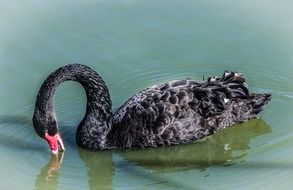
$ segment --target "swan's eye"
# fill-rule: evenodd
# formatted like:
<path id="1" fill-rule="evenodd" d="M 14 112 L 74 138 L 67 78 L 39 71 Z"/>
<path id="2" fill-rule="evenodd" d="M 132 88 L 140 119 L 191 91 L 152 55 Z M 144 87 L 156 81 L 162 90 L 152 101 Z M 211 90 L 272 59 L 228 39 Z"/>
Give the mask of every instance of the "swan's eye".
<path id="1" fill-rule="evenodd" d="M 50 136 L 53 136 L 58 133 L 58 131 L 57 124 L 55 120 L 51 120 L 47 125 L 48 133 Z"/>

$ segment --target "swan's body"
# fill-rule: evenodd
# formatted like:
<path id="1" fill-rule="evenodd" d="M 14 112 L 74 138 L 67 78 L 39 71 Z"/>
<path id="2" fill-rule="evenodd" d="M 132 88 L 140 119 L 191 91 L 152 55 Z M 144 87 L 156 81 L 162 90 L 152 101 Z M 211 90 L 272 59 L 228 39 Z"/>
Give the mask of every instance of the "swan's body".
<path id="1" fill-rule="evenodd" d="M 271 94 L 249 94 L 245 80 L 241 74 L 232 72 L 225 72 L 221 78 L 216 77 L 210 78 L 206 81 L 199 82 L 192 80 L 178 80 L 153 86 L 146 89 L 140 92 L 131 98 L 112 114 L 110 96 L 105 83 L 99 75 L 89 67 L 78 64 L 71 64 L 60 68 L 54 72 L 50 74 L 43 84 L 37 97 L 35 110 L 33 119 L 36 132 L 43 138 L 48 133 L 50 137 L 58 134 L 58 130 L 53 105 L 53 96 L 58 85 L 67 80 L 74 80 L 79 82 L 85 89 L 87 96 L 87 107 L 85 116 L 79 125 L 77 130 L 76 137 L 77 144 L 83 147 L 100 150 L 104 149 L 121 148 L 142 148 L 187 143 L 205 137 L 234 124 L 244 122 L 256 116 L 262 109 L 263 105 L 267 104 L 271 98 Z"/>

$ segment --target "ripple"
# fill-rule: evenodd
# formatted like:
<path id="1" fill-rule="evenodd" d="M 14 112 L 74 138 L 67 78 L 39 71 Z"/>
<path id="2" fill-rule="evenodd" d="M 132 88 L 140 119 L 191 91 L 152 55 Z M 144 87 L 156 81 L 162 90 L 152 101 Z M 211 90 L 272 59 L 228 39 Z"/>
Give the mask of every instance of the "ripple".
<path id="1" fill-rule="evenodd" d="M 290 158 L 293 156 L 292 105 L 293 92 L 292 43 L 291 11 L 288 2 L 278 3 L 268 3 L 264 11 L 262 2 L 245 1 L 245 6 L 238 2 L 181 1 L 169 3 L 158 1 L 156 5 L 147 1 L 124 1 L 119 3 L 112 1 L 88 2 L 71 2 L 69 9 L 67 2 L 57 4 L 48 2 L 14 3 L 6 1 L 0 14 L 2 19 L 0 35 L 1 47 L 0 114 L 1 180 L 0 189 L 130 189 L 147 189 L 215 189 L 291 189 L 293 175 Z M 79 62 L 91 66 L 102 75 L 109 87 L 115 108 L 139 91 L 152 85 L 176 79 L 183 79 L 189 77 L 196 80 L 202 80 L 202 76 L 222 75 L 224 70 L 233 70 L 242 72 L 247 78 L 251 92 L 266 93 L 273 93 L 273 99 L 261 114 L 261 120 L 254 120 L 242 125 L 235 126 L 193 144 L 180 146 L 146 150 L 93 152 L 77 147 L 75 141 L 75 130 L 84 113 L 86 98 L 77 83 L 58 88 L 55 99 L 58 121 L 66 148 L 63 163 L 52 159 L 47 144 L 35 134 L 31 121 L 36 93 L 45 77 L 55 68 L 73 62 Z M 53 175 L 49 184 L 45 181 L 51 171 Z"/>

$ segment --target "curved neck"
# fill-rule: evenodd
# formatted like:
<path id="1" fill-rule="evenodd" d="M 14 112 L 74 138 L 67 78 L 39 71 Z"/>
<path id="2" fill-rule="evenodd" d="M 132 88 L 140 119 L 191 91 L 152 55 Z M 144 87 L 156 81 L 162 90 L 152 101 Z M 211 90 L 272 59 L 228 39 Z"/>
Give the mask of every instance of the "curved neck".
<path id="1" fill-rule="evenodd" d="M 86 93 L 87 99 L 86 113 L 82 121 L 79 125 L 76 136 L 78 144 L 85 147 L 89 148 L 93 148 L 102 146 L 105 137 L 108 130 L 111 125 L 111 119 L 112 115 L 111 108 L 111 102 L 109 92 L 104 81 L 95 71 L 88 67 L 84 65 L 76 64 L 71 64 L 62 67 L 58 69 L 49 75 L 42 85 L 37 96 L 36 102 L 35 115 L 37 111 L 39 117 L 43 117 L 42 120 L 49 121 L 45 123 L 49 123 L 52 118 L 56 121 L 54 108 L 53 104 L 53 100 L 54 94 L 58 86 L 65 81 L 71 80 L 79 82 L 84 88 Z"/>

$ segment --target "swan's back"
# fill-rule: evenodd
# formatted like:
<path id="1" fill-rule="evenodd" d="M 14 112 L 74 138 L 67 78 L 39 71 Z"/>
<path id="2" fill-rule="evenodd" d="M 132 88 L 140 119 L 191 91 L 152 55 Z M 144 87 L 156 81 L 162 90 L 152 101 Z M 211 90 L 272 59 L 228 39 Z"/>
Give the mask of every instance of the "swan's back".
<path id="1" fill-rule="evenodd" d="M 209 78 L 207 81 L 199 82 L 192 80 L 178 80 L 150 87 L 140 92 L 131 98 L 117 110 L 113 117 L 112 123 L 113 127 L 109 132 L 107 138 L 107 147 L 112 148 L 153 147 L 183 143 L 185 143 L 205 137 L 214 133 L 220 129 L 230 126 L 234 124 L 244 122 L 256 116 L 262 109 L 263 105 L 269 102 L 271 94 L 249 94 L 248 88 L 244 78 L 241 74 L 232 72 L 225 72 L 221 78 L 217 77 Z"/>

